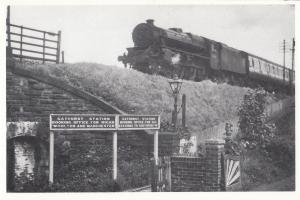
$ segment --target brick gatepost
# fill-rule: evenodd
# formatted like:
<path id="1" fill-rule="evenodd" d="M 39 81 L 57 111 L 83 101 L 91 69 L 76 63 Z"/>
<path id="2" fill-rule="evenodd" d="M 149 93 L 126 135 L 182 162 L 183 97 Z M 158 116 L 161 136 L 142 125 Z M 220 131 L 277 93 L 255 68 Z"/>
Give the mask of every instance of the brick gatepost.
<path id="1" fill-rule="evenodd" d="M 206 148 L 206 154 L 195 157 L 187 156 L 171 156 L 171 190 L 175 192 L 190 191 L 225 191 L 225 185 L 224 166 L 223 168 L 224 160 L 224 140 L 208 140 L 205 142 Z"/>
<path id="2" fill-rule="evenodd" d="M 224 147 L 225 141 L 223 140 L 207 140 L 205 143 L 206 149 L 205 178 L 205 191 L 223 191 L 225 190 L 225 186 L 224 165 Z"/>

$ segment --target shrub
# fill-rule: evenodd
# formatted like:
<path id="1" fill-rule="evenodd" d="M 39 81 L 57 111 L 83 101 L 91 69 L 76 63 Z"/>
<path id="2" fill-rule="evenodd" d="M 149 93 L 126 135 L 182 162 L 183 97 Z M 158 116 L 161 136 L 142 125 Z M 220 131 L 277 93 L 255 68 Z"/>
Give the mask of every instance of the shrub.
<path id="1" fill-rule="evenodd" d="M 265 106 L 268 102 L 268 94 L 263 89 L 259 88 L 248 92 L 244 97 L 242 104 L 238 109 L 240 131 L 236 138 L 242 148 L 242 171 L 243 189 L 247 190 L 251 189 L 260 184 L 268 184 L 274 181 L 294 174 L 295 161 L 294 158 L 294 141 L 292 135 L 289 139 L 286 134 L 281 134 L 282 124 L 276 124 L 280 127 L 278 130 L 274 123 L 268 123 L 264 110 Z M 286 120 L 284 120 L 284 124 L 286 124 Z"/>
<path id="2" fill-rule="evenodd" d="M 258 149 L 262 151 L 267 154 L 266 146 L 270 144 L 271 140 L 274 137 L 276 125 L 265 122 L 267 118 L 264 112 L 266 103 L 266 98 L 267 94 L 266 91 L 261 88 L 258 88 L 253 91 L 249 91 L 244 97 L 242 104 L 239 108 L 238 113 L 239 119 L 238 123 L 239 123 L 240 132 L 238 135 L 238 139 L 245 148 L 246 150 L 251 149 Z"/>

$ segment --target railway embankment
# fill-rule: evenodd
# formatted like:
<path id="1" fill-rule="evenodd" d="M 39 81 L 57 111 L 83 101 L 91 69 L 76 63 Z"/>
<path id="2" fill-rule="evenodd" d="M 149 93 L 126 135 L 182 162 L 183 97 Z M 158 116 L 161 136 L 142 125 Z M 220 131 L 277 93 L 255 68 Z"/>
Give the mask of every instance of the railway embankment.
<path id="1" fill-rule="evenodd" d="M 84 91 L 103 99 L 107 102 L 128 113 L 143 114 L 160 114 L 163 121 L 171 121 L 171 114 L 173 107 L 173 96 L 167 79 L 163 77 L 144 74 L 135 70 L 120 68 L 113 66 L 107 66 L 99 64 L 91 63 L 59 64 L 49 64 L 45 65 L 30 63 L 16 63 L 17 67 L 24 68 L 30 71 L 37 71 L 48 76 L 53 77 L 73 86 L 80 88 Z M 250 88 L 243 88 L 226 84 L 217 84 L 207 80 L 199 83 L 190 81 L 184 81 L 181 92 L 187 95 L 187 125 L 192 132 L 199 133 L 199 130 L 203 130 L 235 118 L 237 115 L 237 109 L 240 104 L 243 97 Z M 275 102 L 274 98 L 270 97 L 269 102 Z M 181 114 L 178 120 L 181 120 Z M 179 106 L 181 104 L 179 99 Z"/>

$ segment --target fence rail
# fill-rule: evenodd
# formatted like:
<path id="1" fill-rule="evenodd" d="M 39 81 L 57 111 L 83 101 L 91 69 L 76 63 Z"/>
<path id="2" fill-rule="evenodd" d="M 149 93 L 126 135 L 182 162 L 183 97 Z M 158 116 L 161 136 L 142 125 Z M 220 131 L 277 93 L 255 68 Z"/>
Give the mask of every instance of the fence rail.
<path id="1" fill-rule="evenodd" d="M 19 58 L 20 60 L 25 59 L 38 60 L 44 62 L 42 63 L 49 62 L 59 63 L 60 59 L 61 35 L 61 30 L 56 33 L 23 26 L 10 23 L 10 9 L 8 5 L 7 11 L 6 26 L 7 30 L 6 31 L 7 37 L 6 42 L 7 40 L 7 47 L 9 55 L 16 58 Z"/>

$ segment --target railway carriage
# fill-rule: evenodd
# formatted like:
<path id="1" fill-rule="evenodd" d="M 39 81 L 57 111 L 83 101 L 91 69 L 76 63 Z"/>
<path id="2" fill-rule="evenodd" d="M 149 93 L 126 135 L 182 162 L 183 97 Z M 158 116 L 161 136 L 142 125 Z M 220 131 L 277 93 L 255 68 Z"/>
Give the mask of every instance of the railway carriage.
<path id="1" fill-rule="evenodd" d="M 147 20 L 147 22 L 139 24 L 135 27 L 132 33 L 132 38 L 135 46 L 127 49 L 128 53 L 118 57 L 118 60 L 130 66 L 134 69 L 147 73 L 154 74 L 159 74 L 171 78 L 174 74 L 178 74 L 181 78 L 190 80 L 199 81 L 206 79 L 210 79 L 214 81 L 225 81 L 234 84 L 248 85 L 257 84 L 279 88 L 294 88 L 295 81 L 294 80 L 295 74 L 292 70 L 252 54 L 232 48 L 227 45 L 207 38 L 184 32 L 179 28 L 162 29 L 154 25 L 154 20 Z"/>

